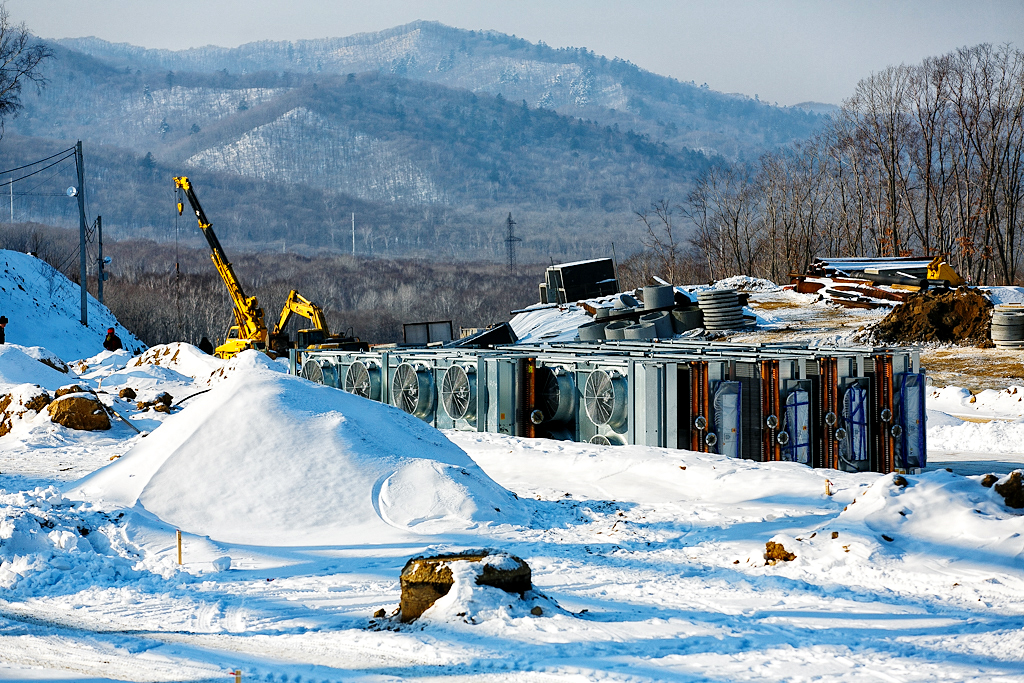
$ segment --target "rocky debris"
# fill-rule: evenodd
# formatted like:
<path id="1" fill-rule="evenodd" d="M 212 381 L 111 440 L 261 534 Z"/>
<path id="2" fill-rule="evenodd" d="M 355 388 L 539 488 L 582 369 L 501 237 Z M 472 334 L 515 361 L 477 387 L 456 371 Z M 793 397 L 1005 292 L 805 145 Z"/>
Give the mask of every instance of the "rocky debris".
<path id="1" fill-rule="evenodd" d="M 993 304 L 979 292 L 966 287 L 961 287 L 954 290 L 930 290 L 912 295 L 905 302 L 897 306 L 873 328 L 873 336 L 879 341 L 893 343 L 922 342 L 952 342 L 976 344 L 986 342 L 989 338 L 991 322 L 990 314 Z"/>
<path id="2" fill-rule="evenodd" d="M 532 589 L 531 571 L 525 560 L 509 554 L 490 550 L 481 550 L 458 553 L 416 557 L 408 560 L 400 576 L 401 589 L 400 612 L 402 622 L 408 622 L 417 618 L 440 598 L 448 594 L 454 582 L 449 565 L 454 562 L 482 563 L 482 567 L 476 579 L 476 584 L 496 587 L 511 593 L 522 594 Z"/>
<path id="3" fill-rule="evenodd" d="M 129 400 L 133 400 L 137 398 L 137 394 L 134 390 L 129 387 L 125 387 L 119 392 L 118 397 L 124 399 Z"/>
<path id="4" fill-rule="evenodd" d="M 980 482 L 983 487 L 990 488 L 999 481 L 999 477 L 994 474 L 991 473 L 984 475 Z"/>
<path id="5" fill-rule="evenodd" d="M 82 386 L 78 384 L 73 384 L 60 387 L 55 391 L 54 396 L 55 399 L 68 395 L 78 393 L 88 393 L 95 394 L 95 391 L 90 388 Z"/>
<path id="6" fill-rule="evenodd" d="M 155 412 L 170 413 L 173 400 L 173 396 L 166 392 L 161 392 L 153 401 L 139 401 L 136 405 L 137 409 L 144 412 L 152 408 Z"/>
<path id="7" fill-rule="evenodd" d="M 903 475 L 895 474 L 892 480 L 893 485 L 901 488 L 905 488 L 908 484 L 907 480 Z"/>
<path id="8" fill-rule="evenodd" d="M 1007 507 L 1019 509 L 1024 508 L 1024 481 L 1022 481 L 1022 470 L 1015 470 L 999 482 L 994 484 L 994 490 L 1003 497 Z"/>
<path id="9" fill-rule="evenodd" d="M 90 393 L 74 393 L 61 396 L 49 404 L 48 411 L 53 422 L 60 424 L 71 429 L 87 431 L 108 430 L 112 427 L 104 407 L 97 397 Z"/>
<path id="10" fill-rule="evenodd" d="M 71 368 L 61 359 L 54 356 L 52 357 L 44 357 L 37 360 L 42 363 L 63 374 L 68 374 Z"/>
<path id="11" fill-rule="evenodd" d="M 796 555 L 786 550 L 782 544 L 771 541 L 766 542 L 766 550 L 764 554 L 764 558 L 769 565 L 774 565 L 781 561 L 791 561 L 796 559 Z"/>
<path id="12" fill-rule="evenodd" d="M 9 394 L 0 395 L 0 437 L 7 434 L 11 431 L 14 419 L 22 419 L 25 414 L 30 412 L 37 413 L 47 406 L 51 401 L 49 393 L 39 385 L 29 385 L 25 387 L 21 387 Z"/>

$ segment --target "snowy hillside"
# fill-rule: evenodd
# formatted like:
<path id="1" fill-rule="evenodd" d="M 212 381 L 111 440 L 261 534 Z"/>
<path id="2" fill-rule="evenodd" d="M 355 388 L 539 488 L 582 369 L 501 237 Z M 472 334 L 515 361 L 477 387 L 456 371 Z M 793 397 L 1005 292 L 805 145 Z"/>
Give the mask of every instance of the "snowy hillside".
<path id="1" fill-rule="evenodd" d="M 80 288 L 45 262 L 32 256 L 7 250 L 0 250 L 0 313 L 10 320 L 6 328 L 6 342 L 29 347 L 44 347 L 66 361 L 90 357 L 103 350 L 102 343 L 107 329 L 113 326 L 126 349 L 141 350 L 146 346 L 119 324 L 109 310 L 89 294 L 88 301 L 88 327 L 82 326 L 80 320 L 81 305 Z"/>

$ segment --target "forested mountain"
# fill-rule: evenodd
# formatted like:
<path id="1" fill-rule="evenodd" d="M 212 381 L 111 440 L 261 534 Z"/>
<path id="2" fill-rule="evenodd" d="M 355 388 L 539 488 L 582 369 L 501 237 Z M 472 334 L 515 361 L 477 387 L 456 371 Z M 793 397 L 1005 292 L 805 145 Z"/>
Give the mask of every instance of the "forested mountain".
<path id="1" fill-rule="evenodd" d="M 497 33 L 466 31 L 420 22 L 380 33 L 293 43 L 256 43 L 233 49 L 208 47 L 178 52 L 151 50 L 90 39 L 66 39 L 51 44 L 56 56 L 47 64 L 48 86 L 39 94 L 25 93 L 23 114 L 9 123 L 0 148 L 0 167 L 11 168 L 53 152 L 80 138 L 86 143 L 90 207 L 115 236 L 167 238 L 174 233 L 170 175 L 191 174 L 211 218 L 226 241 L 258 248 L 283 246 L 304 251 L 351 248 L 350 215 L 356 213 L 358 254 L 501 259 L 505 215 L 512 211 L 518 223 L 523 257 L 540 260 L 605 254 L 617 239 L 627 253 L 637 231 L 634 211 L 660 198 L 684 196 L 698 175 L 722 157 L 743 158 L 807 135 L 821 124 L 821 117 L 802 110 L 777 108 L 651 74 L 621 60 L 609 60 L 584 50 L 556 50 Z M 71 203 L 16 189 L 16 219 L 67 223 Z"/>

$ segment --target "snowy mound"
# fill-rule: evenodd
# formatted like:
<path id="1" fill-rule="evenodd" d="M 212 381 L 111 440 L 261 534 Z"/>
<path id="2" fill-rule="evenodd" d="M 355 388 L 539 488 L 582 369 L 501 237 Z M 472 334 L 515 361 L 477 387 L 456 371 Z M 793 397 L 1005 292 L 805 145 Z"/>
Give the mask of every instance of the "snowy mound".
<path id="1" fill-rule="evenodd" d="M 0 348 L 0 390 L 16 385 L 27 384 L 35 384 L 52 391 L 73 381 L 75 375 L 70 372 L 66 374 L 58 371 L 29 354 L 31 350 L 11 344 L 2 344 Z"/>
<path id="2" fill-rule="evenodd" d="M 526 518 L 517 498 L 490 479 L 465 453 L 432 427 L 393 408 L 273 370 L 259 353 L 249 352 L 237 356 L 230 376 L 168 420 L 121 459 L 78 482 L 67 494 L 137 508 L 185 531 L 227 542 L 287 546 L 296 545 L 381 544 L 412 540 L 415 534 L 471 530 L 495 523 L 521 524 Z"/>
<path id="3" fill-rule="evenodd" d="M 108 328 L 113 327 L 126 349 L 143 349 L 145 345 L 119 324 L 111 312 L 90 295 L 88 299 L 88 327 L 83 327 L 80 322 L 81 303 L 79 287 L 42 260 L 29 255 L 7 250 L 0 250 L 0 312 L 11 320 L 5 329 L 7 342 L 28 346 L 44 346 L 66 362 L 91 356 L 102 350 L 102 341 Z"/>

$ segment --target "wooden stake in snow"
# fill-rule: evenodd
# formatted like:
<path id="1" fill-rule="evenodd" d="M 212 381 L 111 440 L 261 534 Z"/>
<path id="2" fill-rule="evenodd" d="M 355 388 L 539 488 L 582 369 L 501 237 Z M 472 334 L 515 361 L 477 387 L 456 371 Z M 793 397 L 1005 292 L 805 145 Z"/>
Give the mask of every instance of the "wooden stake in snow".
<path id="1" fill-rule="evenodd" d="M 180 530 L 176 530 L 177 552 L 177 562 L 180 566 L 182 563 L 182 536 Z"/>
<path id="2" fill-rule="evenodd" d="M 240 669 L 236 669 L 229 673 L 234 676 L 235 683 L 241 683 L 242 679 L 242 673 Z"/>

